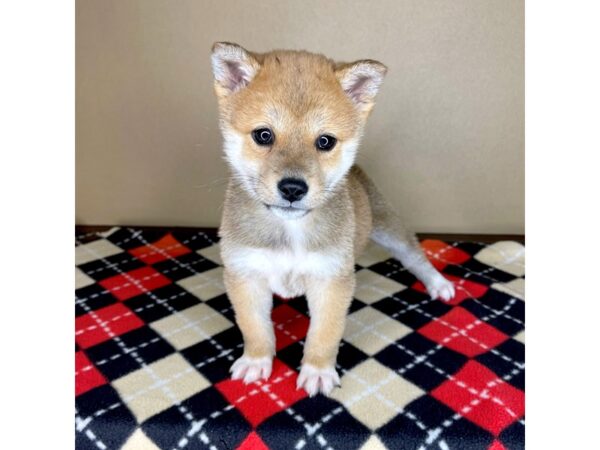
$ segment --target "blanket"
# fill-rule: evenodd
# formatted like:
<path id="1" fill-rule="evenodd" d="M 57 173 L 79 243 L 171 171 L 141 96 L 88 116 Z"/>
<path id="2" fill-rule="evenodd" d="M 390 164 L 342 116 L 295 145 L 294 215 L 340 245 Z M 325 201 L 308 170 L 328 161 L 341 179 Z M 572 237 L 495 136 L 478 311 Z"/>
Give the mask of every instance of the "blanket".
<path id="1" fill-rule="evenodd" d="M 216 231 L 185 229 L 141 229 L 116 227 L 108 231 L 76 234 L 75 347 L 75 436 L 77 449 L 442 449 L 519 449 L 524 447 L 524 246 L 517 242 L 447 242 L 428 238 L 420 243 L 434 266 L 456 285 L 457 296 L 448 303 L 430 298 L 420 282 L 382 249 L 372 244 L 356 262 L 357 284 L 336 366 L 342 384 L 328 397 L 320 395 L 311 398 L 295 386 L 310 318 L 305 298 L 286 299 L 274 297 L 272 318 L 276 334 L 277 352 L 270 380 L 247 385 L 229 378 L 229 367 L 242 354 L 242 339 L 221 279 L 223 270 Z"/>

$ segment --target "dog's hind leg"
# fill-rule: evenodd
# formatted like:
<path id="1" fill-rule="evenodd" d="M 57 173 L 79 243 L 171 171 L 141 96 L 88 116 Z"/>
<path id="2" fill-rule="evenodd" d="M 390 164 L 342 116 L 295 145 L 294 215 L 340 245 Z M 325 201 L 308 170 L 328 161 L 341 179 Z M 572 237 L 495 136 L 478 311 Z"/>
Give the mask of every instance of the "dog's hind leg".
<path id="1" fill-rule="evenodd" d="M 432 265 L 423 252 L 415 235 L 405 228 L 398 214 L 378 191 L 373 183 L 360 168 L 355 166 L 352 171 L 360 180 L 368 194 L 372 212 L 373 224 L 371 239 L 389 251 L 393 257 L 399 260 L 405 268 L 418 278 L 425 286 L 431 298 L 438 298 L 448 302 L 455 296 L 455 289 L 453 284 L 439 273 Z"/>

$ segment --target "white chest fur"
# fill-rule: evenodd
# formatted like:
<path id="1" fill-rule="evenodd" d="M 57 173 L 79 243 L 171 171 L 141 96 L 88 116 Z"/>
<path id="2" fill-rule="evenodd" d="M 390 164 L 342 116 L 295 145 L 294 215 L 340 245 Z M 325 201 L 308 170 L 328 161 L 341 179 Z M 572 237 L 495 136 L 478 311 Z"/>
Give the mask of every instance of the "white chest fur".
<path id="1" fill-rule="evenodd" d="M 290 245 L 285 248 L 279 249 L 244 247 L 233 247 L 227 252 L 226 265 L 236 272 L 249 276 L 260 277 L 267 280 L 272 291 L 283 297 L 290 298 L 305 294 L 307 282 L 310 278 L 327 278 L 339 273 L 344 266 L 345 260 L 343 253 L 338 250 L 330 248 L 319 251 L 309 251 L 304 244 L 303 221 L 289 221 L 286 230 L 290 239 Z"/>
<path id="2" fill-rule="evenodd" d="M 303 295 L 306 291 L 306 283 L 308 278 L 328 278 L 338 273 L 343 266 L 343 258 L 338 252 L 321 252 L 309 251 L 299 248 L 280 250 L 243 247 L 237 249 L 230 253 L 227 264 L 236 271 L 251 276 L 257 276 L 265 278 L 273 292 L 283 297 L 289 298 Z"/>

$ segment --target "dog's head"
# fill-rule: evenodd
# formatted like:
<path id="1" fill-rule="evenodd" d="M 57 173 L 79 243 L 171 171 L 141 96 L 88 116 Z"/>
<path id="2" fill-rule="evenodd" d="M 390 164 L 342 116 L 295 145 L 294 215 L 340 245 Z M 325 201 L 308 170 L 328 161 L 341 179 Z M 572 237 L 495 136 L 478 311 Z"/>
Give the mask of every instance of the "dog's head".
<path id="1" fill-rule="evenodd" d="M 374 104 L 374 98 L 384 78 L 386 67 L 377 61 L 363 60 L 348 64 L 336 63 L 322 55 L 296 51 L 275 51 L 263 54 L 250 53 L 236 44 L 217 43 L 213 46 L 212 62 L 226 157 L 233 170 L 233 174 L 248 193 L 279 217 L 289 219 L 301 217 L 324 203 L 348 172 L 354 162 L 360 138 L 367 118 Z"/>

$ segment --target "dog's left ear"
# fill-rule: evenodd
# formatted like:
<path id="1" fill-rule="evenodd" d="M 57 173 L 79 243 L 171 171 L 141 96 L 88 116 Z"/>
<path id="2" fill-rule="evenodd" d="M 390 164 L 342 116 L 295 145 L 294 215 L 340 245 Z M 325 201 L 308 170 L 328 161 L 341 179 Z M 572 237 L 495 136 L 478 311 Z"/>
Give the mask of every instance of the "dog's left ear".
<path id="1" fill-rule="evenodd" d="M 375 97 L 382 83 L 387 70 L 386 66 L 378 61 L 370 60 L 363 60 L 341 65 L 336 68 L 336 75 L 342 87 L 345 92 L 360 111 L 367 114 L 373 107 Z"/>
<path id="2" fill-rule="evenodd" d="M 248 85 L 253 79 L 260 67 L 258 61 L 247 51 L 239 45 L 225 42 L 218 42 L 213 45 L 211 59 L 213 72 L 215 80 L 215 88 L 218 96 L 226 96 L 238 91 Z"/>

